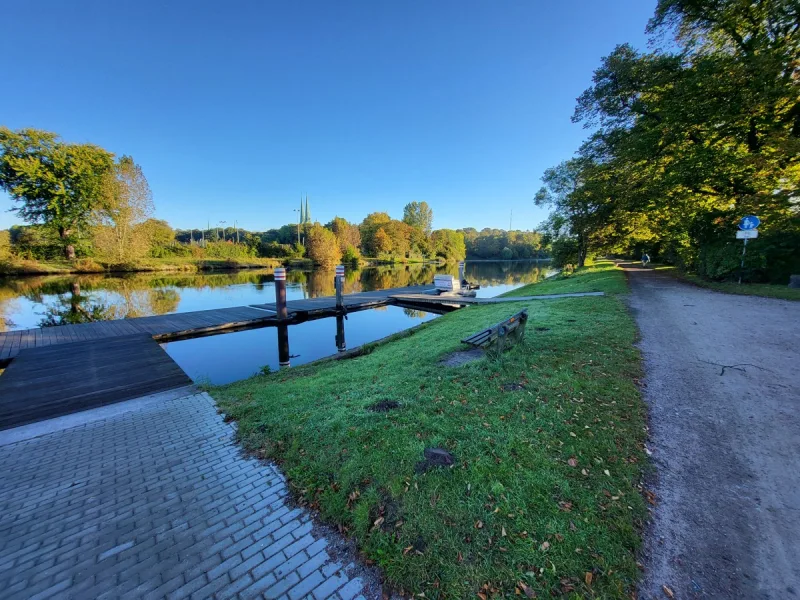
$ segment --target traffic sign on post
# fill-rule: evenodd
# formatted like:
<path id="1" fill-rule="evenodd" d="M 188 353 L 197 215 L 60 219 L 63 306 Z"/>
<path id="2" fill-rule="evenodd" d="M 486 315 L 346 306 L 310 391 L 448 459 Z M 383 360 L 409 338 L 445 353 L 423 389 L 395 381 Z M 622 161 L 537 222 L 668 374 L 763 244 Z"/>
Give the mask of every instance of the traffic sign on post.
<path id="1" fill-rule="evenodd" d="M 745 240 L 750 239 L 754 239 L 758 237 L 758 229 L 752 229 L 750 230 L 740 230 L 736 232 L 736 239 L 741 239 Z"/>
<path id="2" fill-rule="evenodd" d="M 742 218 L 739 223 L 739 229 L 746 231 L 755 229 L 760 225 L 760 220 L 757 216 L 753 215 L 749 215 Z"/>

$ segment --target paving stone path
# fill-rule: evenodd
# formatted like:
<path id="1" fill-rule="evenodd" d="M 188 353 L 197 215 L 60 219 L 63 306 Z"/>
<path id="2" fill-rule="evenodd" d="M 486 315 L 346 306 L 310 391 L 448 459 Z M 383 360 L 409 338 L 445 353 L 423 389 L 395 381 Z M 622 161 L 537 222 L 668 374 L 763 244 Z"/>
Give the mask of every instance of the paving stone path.
<path id="1" fill-rule="evenodd" d="M 4 598 L 266 598 L 362 600 L 363 580 L 352 575 L 353 564 L 346 566 L 329 555 L 329 541 L 315 532 L 308 511 L 288 507 L 286 482 L 277 469 L 256 460 L 243 458 L 232 439 L 233 428 L 222 420 L 208 394 L 193 394 L 15 443 L 0 446 L 0 594 Z"/>

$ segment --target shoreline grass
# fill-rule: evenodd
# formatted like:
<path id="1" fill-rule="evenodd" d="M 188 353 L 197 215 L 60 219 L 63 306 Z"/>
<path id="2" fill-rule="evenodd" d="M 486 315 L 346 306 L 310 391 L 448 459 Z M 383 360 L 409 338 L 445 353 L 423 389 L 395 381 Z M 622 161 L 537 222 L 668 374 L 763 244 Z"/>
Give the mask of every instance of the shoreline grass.
<path id="1" fill-rule="evenodd" d="M 239 441 L 253 454 L 279 462 L 296 497 L 356 540 L 366 559 L 380 565 L 391 589 L 432 598 L 498 597 L 520 595 L 628 598 L 637 580 L 636 556 L 645 509 L 639 488 L 644 458 L 645 412 L 636 383 L 640 370 L 635 325 L 615 290 L 626 290 L 623 272 L 598 265 L 547 285 L 547 293 L 577 290 L 578 281 L 610 290 L 608 296 L 474 306 L 442 316 L 404 338 L 380 346 L 358 358 L 293 368 L 210 390 L 223 410 L 239 423 Z M 497 359 L 483 358 L 455 369 L 439 365 L 440 358 L 461 348 L 460 339 L 525 308 L 530 314 L 525 340 Z M 424 448 L 445 448 L 455 459 L 453 466 L 420 469 Z M 394 410 L 374 412 L 369 408 L 384 400 L 399 403 Z M 515 290 L 525 296 L 542 283 Z"/>
<path id="2" fill-rule="evenodd" d="M 722 293 L 739 295 L 756 296 L 788 300 L 800 301 L 800 289 L 791 288 L 782 285 L 772 284 L 745 283 L 741 284 L 734 282 L 717 282 L 706 280 L 696 275 L 683 272 L 673 266 L 659 265 L 654 268 L 659 272 L 669 275 L 687 283 Z"/>
<path id="3" fill-rule="evenodd" d="M 192 272 L 280 267 L 283 262 L 275 259 L 255 258 L 242 259 L 174 258 L 155 258 L 143 259 L 126 263 L 114 263 L 87 258 L 79 259 L 75 261 L 43 261 L 13 258 L 0 261 L 0 276 L 54 275 L 65 274 L 125 273 L 146 272 L 162 272 L 175 271 Z"/>

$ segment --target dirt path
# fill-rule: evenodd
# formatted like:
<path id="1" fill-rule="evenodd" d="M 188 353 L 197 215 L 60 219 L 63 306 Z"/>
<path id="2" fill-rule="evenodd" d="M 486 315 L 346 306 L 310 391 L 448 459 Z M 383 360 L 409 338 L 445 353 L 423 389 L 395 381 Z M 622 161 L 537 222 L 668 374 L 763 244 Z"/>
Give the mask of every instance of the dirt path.
<path id="1" fill-rule="evenodd" d="M 659 502 L 645 540 L 643 559 L 645 570 L 639 598 L 667 598 L 662 586 L 667 585 L 677 598 L 800 599 L 800 302 L 721 294 L 684 284 L 657 272 L 626 265 L 631 285 L 630 305 L 640 326 L 645 369 L 645 398 L 650 410 L 650 448 L 657 470 L 655 490 Z"/>

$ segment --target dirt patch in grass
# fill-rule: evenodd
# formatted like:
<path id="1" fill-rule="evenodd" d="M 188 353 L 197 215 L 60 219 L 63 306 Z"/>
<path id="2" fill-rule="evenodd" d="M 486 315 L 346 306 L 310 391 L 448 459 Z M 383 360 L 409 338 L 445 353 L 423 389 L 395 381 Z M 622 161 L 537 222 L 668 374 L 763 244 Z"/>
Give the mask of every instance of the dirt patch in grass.
<path id="1" fill-rule="evenodd" d="M 485 351 L 480 348 L 474 348 L 467 350 L 463 350 L 452 352 L 444 356 L 439 362 L 439 364 L 449 367 L 458 367 L 479 360 L 485 356 Z"/>
<path id="2" fill-rule="evenodd" d="M 396 401 L 390 400 L 383 400 L 367 406 L 367 410 L 374 412 L 387 412 L 396 409 L 400 407 L 400 403 Z"/>
<path id="3" fill-rule="evenodd" d="M 503 391 L 521 391 L 526 389 L 524 385 L 520 383 L 507 383 L 502 386 Z"/>
<path id="4" fill-rule="evenodd" d="M 429 470 L 438 467 L 449 467 L 455 464 L 455 460 L 452 454 L 448 451 L 441 448 L 426 448 L 423 453 L 424 459 L 415 465 L 415 473 L 424 473 Z"/>

